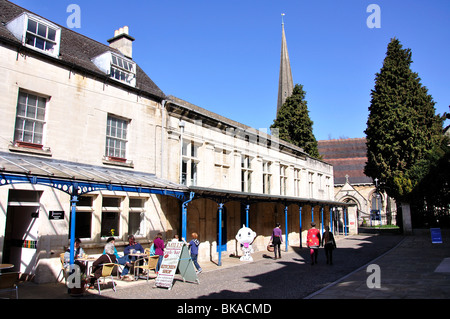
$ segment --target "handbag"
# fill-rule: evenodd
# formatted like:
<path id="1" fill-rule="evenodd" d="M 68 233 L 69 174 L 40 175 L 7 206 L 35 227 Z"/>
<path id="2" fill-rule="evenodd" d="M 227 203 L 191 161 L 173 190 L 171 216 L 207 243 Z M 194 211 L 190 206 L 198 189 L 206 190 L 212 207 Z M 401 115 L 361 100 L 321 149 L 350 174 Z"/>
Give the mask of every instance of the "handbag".
<path id="1" fill-rule="evenodd" d="M 274 252 L 274 248 L 273 244 L 268 244 L 267 246 L 267 250 L 270 252 Z"/>

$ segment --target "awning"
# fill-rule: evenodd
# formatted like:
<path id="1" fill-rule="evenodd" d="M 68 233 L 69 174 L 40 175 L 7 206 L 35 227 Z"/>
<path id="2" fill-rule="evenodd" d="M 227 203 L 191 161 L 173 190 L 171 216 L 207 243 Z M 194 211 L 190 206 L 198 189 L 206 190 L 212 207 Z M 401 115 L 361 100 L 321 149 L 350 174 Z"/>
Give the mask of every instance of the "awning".
<path id="1" fill-rule="evenodd" d="M 292 197 L 293 196 L 274 195 L 242 192 L 236 191 L 191 186 L 189 190 L 195 193 L 194 199 L 201 198 L 208 198 L 217 202 L 225 203 L 232 201 L 238 201 L 250 204 L 252 203 L 265 202 L 271 202 L 282 203 L 287 205 L 292 204 L 300 204 L 318 206 L 349 207 L 353 204 L 330 200 L 324 200 L 312 198 Z"/>
<path id="2" fill-rule="evenodd" d="M 183 202 L 191 196 L 187 187 L 161 179 L 152 174 L 123 169 L 110 168 L 58 160 L 42 157 L 0 152 L 0 186 L 21 183 L 27 183 L 52 187 L 71 195 L 70 250 L 70 264 L 74 265 L 75 220 L 76 212 L 76 204 L 80 195 L 91 192 L 105 190 L 157 194 L 175 197 Z"/>
<path id="3" fill-rule="evenodd" d="M 159 178 L 153 174 L 124 169 L 110 168 L 58 160 L 48 158 L 9 153 L 0 152 L 0 185 L 23 182 L 28 183 L 45 185 L 57 188 L 67 193 L 73 193 L 74 186 L 78 187 L 78 195 L 99 190 L 107 190 L 137 192 L 142 193 L 153 193 L 169 195 L 182 199 L 189 195 L 187 187 Z"/>

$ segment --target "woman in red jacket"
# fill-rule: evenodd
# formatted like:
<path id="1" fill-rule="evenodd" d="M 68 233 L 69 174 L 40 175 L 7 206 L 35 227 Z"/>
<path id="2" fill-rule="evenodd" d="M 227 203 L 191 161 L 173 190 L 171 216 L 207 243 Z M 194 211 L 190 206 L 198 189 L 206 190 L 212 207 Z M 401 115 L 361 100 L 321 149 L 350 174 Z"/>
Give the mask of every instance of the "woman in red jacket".
<path id="1" fill-rule="evenodd" d="M 319 230 L 315 228 L 315 223 L 313 222 L 312 221 L 311 226 L 312 228 L 308 230 L 307 237 L 307 245 L 309 249 L 310 247 L 311 265 L 313 265 L 318 262 L 317 261 L 318 253 L 318 249 L 320 245 L 320 234 Z"/>

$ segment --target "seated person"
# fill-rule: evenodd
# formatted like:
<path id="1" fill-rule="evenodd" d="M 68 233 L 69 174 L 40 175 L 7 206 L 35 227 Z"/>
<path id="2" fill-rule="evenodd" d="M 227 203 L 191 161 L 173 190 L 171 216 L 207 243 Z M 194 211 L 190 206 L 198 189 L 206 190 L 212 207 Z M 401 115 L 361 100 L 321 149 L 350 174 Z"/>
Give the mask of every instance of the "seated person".
<path id="1" fill-rule="evenodd" d="M 129 256 L 132 250 L 136 251 L 137 252 L 144 253 L 145 251 L 143 247 L 138 243 L 135 241 L 135 237 L 133 235 L 129 235 L 128 237 L 129 245 L 125 247 L 124 252 L 124 256 L 119 258 L 118 263 L 125 266 L 122 272 L 121 277 L 122 278 L 128 275 L 129 270 L 131 266 L 131 263 L 135 261 L 136 260 L 136 256 Z"/>
<path id="2" fill-rule="evenodd" d="M 74 244 L 74 252 L 75 250 L 74 257 L 74 264 L 79 266 L 80 268 L 81 273 L 85 273 L 86 269 L 86 266 L 84 262 L 76 260 L 76 259 L 84 256 L 86 254 L 81 246 L 81 240 L 78 238 L 76 238 Z M 64 266 L 66 267 L 70 266 L 70 245 L 65 252 L 64 255 Z"/>
<path id="3" fill-rule="evenodd" d="M 108 238 L 106 243 L 109 243 L 113 244 L 114 248 L 114 255 L 115 255 L 117 260 L 119 260 L 120 257 L 115 246 L 115 239 L 114 237 L 110 237 Z M 103 254 L 106 254 L 106 252 L 104 249 Z"/>
<path id="4" fill-rule="evenodd" d="M 105 254 L 103 254 L 94 262 L 92 266 L 92 270 L 91 274 L 94 276 L 90 279 L 89 288 L 93 288 L 96 280 L 97 280 L 101 277 L 102 273 L 103 264 L 110 263 L 116 263 L 117 260 L 115 255 L 114 254 L 114 245 L 111 243 L 107 243 L 105 246 Z"/>

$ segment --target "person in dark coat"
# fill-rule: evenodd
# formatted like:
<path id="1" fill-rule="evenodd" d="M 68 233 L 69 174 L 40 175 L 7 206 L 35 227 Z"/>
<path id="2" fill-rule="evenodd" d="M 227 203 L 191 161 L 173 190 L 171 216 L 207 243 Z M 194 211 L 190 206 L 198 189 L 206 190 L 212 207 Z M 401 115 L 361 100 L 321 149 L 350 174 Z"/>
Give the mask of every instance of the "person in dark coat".
<path id="1" fill-rule="evenodd" d="M 322 246 L 324 247 L 327 261 L 326 263 L 331 265 L 333 264 L 332 259 L 332 253 L 336 246 L 335 240 L 333 234 L 330 230 L 329 226 L 325 226 L 325 231 L 323 235 L 322 242 Z"/>
<path id="2" fill-rule="evenodd" d="M 89 288 L 93 288 L 96 281 L 100 278 L 102 274 L 103 264 L 112 263 L 116 263 L 117 259 L 114 253 L 114 244 L 110 243 L 109 243 L 105 245 L 105 254 L 103 254 L 93 263 L 92 270 L 93 277 L 90 280 L 90 284 Z"/>

